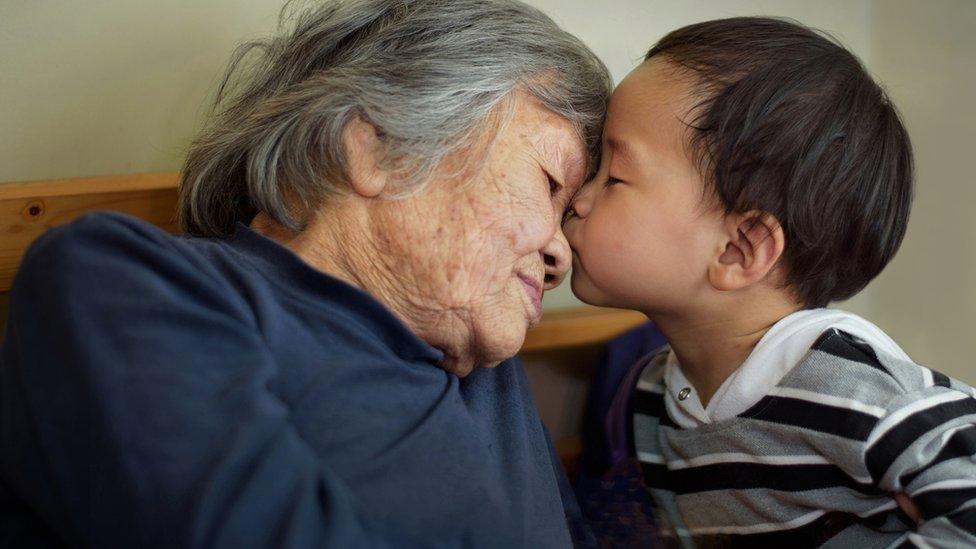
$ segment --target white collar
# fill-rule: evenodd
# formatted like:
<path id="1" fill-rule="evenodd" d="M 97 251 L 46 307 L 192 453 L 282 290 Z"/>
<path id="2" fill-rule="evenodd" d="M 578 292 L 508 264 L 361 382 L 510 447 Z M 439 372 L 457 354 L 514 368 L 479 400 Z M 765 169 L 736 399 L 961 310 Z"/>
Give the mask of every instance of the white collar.
<path id="1" fill-rule="evenodd" d="M 763 337 L 740 367 L 726 379 L 709 402 L 707 407 L 703 407 L 699 397 L 683 373 L 673 350 L 669 352 L 664 373 L 667 390 L 665 402 L 669 414 L 681 428 L 690 428 L 731 418 L 744 412 L 761 400 L 795 366 L 802 360 L 816 340 L 828 329 L 837 328 L 864 340 L 874 348 L 900 359 L 910 360 L 907 354 L 877 326 L 858 316 L 844 311 L 823 308 L 799 311 L 781 319 Z M 684 389 L 689 389 L 683 400 L 680 395 Z"/>

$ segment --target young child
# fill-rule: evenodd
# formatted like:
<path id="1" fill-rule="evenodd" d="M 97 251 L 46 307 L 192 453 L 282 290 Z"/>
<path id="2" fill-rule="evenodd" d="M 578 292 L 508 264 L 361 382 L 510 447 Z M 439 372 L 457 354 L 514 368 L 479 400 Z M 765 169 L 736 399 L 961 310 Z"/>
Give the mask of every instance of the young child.
<path id="1" fill-rule="evenodd" d="M 851 297 L 878 275 L 896 252 L 905 234 L 912 197 L 912 155 L 908 136 L 888 98 L 852 54 L 830 40 L 797 24 L 768 18 L 737 18 L 700 23 L 672 32 L 651 49 L 644 62 L 623 81 L 613 95 L 605 129 L 603 159 L 598 176 L 581 190 L 563 226 L 574 253 L 572 288 L 582 300 L 597 305 L 635 309 L 647 313 L 671 344 L 639 362 L 617 396 L 630 402 L 634 450 L 666 542 L 709 545 L 881 547 L 891 545 L 976 546 L 976 395 L 970 387 L 916 364 L 876 326 L 852 314 L 824 308 L 830 302 Z"/>

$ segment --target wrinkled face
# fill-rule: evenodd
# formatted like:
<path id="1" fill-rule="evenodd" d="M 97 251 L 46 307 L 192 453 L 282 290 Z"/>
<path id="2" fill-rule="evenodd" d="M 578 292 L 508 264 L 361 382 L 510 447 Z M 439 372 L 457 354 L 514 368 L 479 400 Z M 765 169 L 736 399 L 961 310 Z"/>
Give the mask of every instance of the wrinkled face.
<path id="1" fill-rule="evenodd" d="M 403 310 L 418 317 L 414 323 L 423 339 L 465 363 L 464 354 L 474 357 L 473 364 L 452 370 L 463 375 L 476 366 L 492 366 L 518 352 L 528 328 L 540 321 L 542 291 L 557 286 L 571 265 L 570 251 L 559 224 L 569 202 L 582 183 L 586 172 L 586 148 L 569 121 L 543 108 L 535 100 L 523 95 L 514 97 L 514 116 L 500 129 L 486 153 L 486 160 L 469 169 L 462 169 L 460 159 L 448 160 L 422 193 L 401 201 L 389 201 L 393 223 L 403 228 L 386 244 L 390 267 L 400 279 L 397 284 L 411 301 Z"/>
<path id="2" fill-rule="evenodd" d="M 707 265 L 716 252 L 715 245 L 722 230 L 722 215 L 703 194 L 703 182 L 687 146 L 689 111 L 696 101 L 691 95 L 691 82 L 666 61 L 654 57 L 631 72 L 613 93 L 604 132 L 601 166 L 595 179 L 587 183 L 573 202 L 576 214 L 567 219 L 564 229 L 573 251 L 572 289 L 580 299 L 592 304 L 635 309 L 648 313 L 675 313 L 694 305 L 707 287 Z"/>

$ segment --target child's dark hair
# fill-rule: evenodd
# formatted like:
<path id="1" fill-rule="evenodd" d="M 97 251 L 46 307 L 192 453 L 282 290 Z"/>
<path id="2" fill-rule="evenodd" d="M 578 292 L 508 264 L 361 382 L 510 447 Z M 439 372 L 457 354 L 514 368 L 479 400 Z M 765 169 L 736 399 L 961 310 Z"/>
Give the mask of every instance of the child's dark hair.
<path id="1" fill-rule="evenodd" d="M 648 52 L 646 59 L 661 56 L 696 75 L 695 91 L 701 98 L 690 121 L 692 149 L 709 186 L 730 214 L 759 210 L 777 217 L 786 235 L 785 263 L 788 285 L 806 307 L 820 307 L 853 296 L 881 272 L 900 246 L 906 230 L 913 193 L 913 161 L 909 137 L 885 92 L 874 82 L 857 58 L 837 43 L 797 23 L 772 18 L 746 17 L 711 21 L 688 26 L 669 33 Z"/>

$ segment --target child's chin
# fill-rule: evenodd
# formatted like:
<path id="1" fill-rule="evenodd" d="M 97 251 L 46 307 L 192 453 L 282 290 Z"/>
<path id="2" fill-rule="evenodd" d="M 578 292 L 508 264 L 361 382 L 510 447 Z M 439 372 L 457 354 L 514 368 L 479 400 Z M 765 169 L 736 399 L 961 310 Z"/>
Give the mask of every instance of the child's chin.
<path id="1" fill-rule="evenodd" d="M 605 301 L 599 293 L 593 288 L 592 284 L 581 275 L 577 274 L 577 271 L 573 271 L 571 278 L 571 289 L 574 295 L 581 301 L 587 304 L 595 306 L 606 306 Z"/>

